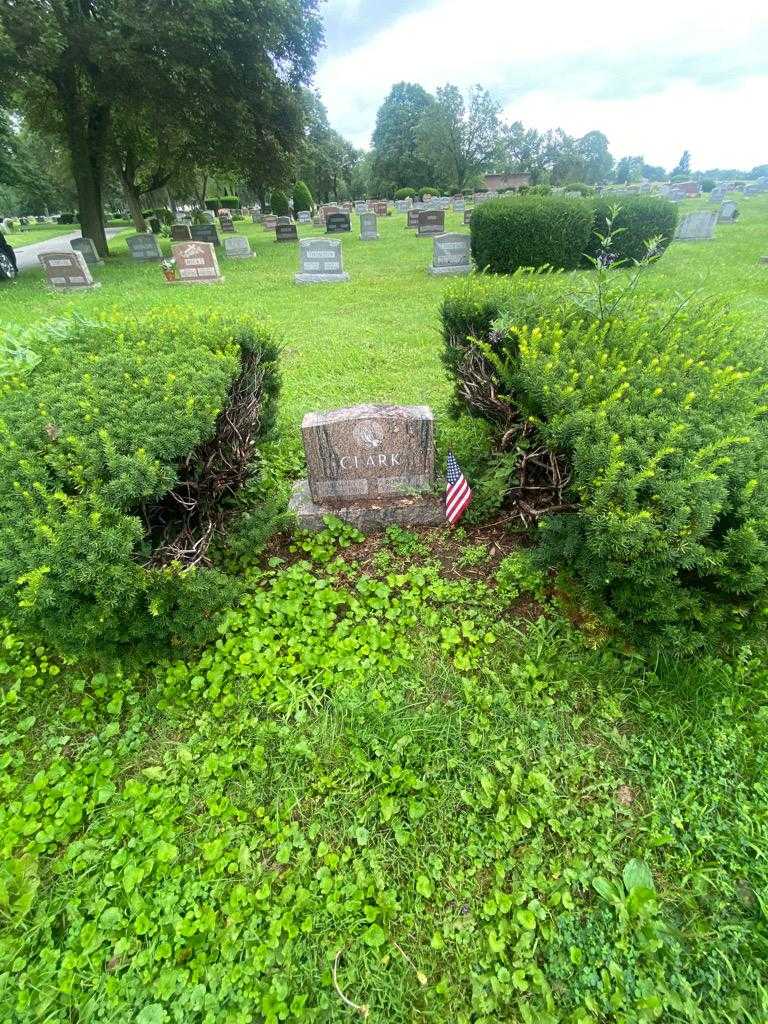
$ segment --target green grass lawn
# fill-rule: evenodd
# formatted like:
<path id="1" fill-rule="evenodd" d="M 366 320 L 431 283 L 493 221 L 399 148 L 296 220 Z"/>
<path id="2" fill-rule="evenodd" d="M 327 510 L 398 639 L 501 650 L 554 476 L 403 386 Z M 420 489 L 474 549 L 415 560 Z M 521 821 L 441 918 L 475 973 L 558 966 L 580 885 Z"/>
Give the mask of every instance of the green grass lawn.
<path id="1" fill-rule="evenodd" d="M 26 230 L 18 232 L 4 232 L 7 241 L 16 249 L 43 241 L 80 230 L 78 225 L 68 225 L 32 224 Z"/>
<path id="2" fill-rule="evenodd" d="M 577 1024 L 702 1021 L 754 1024 L 768 1020 L 768 859 L 768 700 L 764 648 L 759 638 L 694 660 L 656 659 L 613 642 L 598 622 L 577 612 L 498 525 L 454 532 L 401 532 L 361 543 L 345 529 L 338 538 L 274 539 L 266 552 L 239 552 L 247 596 L 220 626 L 218 642 L 187 661 L 169 660 L 142 671 L 62 665 L 40 647 L 6 635 L 0 661 L 0 1019 L 15 1024 L 273 1024 L 278 1021 L 337 1023 L 364 1019 L 383 1024 Z M 256 256 L 247 262 L 222 261 L 223 286 L 166 287 L 157 266 L 132 265 L 121 237 L 92 294 L 52 296 L 35 270 L 0 288 L 0 324 L 29 324 L 64 312 L 197 304 L 250 313 L 277 326 L 283 341 L 282 443 L 295 457 L 303 412 L 366 401 L 429 403 L 437 413 L 441 446 L 469 454 L 483 439 L 479 425 L 445 418 L 451 388 L 441 367 L 437 307 L 447 282 L 427 275 L 432 242 L 418 239 L 396 215 L 381 223 L 379 243 L 342 235 L 349 285 L 294 287 L 298 250 L 246 224 Z M 675 243 L 642 284 L 649 295 L 698 290 L 728 298 L 755 332 L 768 329 L 768 218 L 768 198 L 741 201 L 742 219 L 707 243 Z"/>

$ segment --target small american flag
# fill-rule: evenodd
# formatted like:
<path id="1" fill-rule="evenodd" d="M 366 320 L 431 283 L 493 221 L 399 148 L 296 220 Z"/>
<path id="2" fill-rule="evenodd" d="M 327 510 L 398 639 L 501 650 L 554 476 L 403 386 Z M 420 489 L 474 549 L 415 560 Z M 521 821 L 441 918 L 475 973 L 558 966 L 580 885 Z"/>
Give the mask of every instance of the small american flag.
<path id="1" fill-rule="evenodd" d="M 455 526 L 461 518 L 472 499 L 472 492 L 452 452 L 449 452 L 447 462 L 446 513 L 446 517 L 451 526 Z"/>

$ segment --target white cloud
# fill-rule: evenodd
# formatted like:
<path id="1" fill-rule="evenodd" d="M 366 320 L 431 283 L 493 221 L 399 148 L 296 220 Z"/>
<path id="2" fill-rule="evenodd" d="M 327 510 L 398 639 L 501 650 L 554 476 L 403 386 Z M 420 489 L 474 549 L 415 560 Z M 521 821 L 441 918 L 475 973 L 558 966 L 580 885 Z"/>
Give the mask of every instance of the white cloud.
<path id="1" fill-rule="evenodd" d="M 625 7 L 603 0 L 584 5 L 565 0 L 523 7 L 506 0 L 437 0 L 432 6 L 404 15 L 345 54 L 325 52 L 316 80 L 333 125 L 359 146 L 368 146 L 378 107 L 395 81 L 416 81 L 431 90 L 448 81 L 465 88 L 479 81 L 504 102 L 508 116 L 542 130 L 559 126 L 573 135 L 596 128 L 608 134 L 614 155 L 643 154 L 650 163 L 672 164 L 686 147 L 692 151 L 695 166 L 748 166 L 768 160 L 768 141 L 755 122 L 768 107 L 768 71 L 765 60 L 768 37 L 768 8 L 763 0 L 742 0 L 737 17 L 724 16 L 721 3 L 700 2 L 695 9 L 658 0 Z M 332 0 L 332 4 L 352 8 L 358 0 Z"/>

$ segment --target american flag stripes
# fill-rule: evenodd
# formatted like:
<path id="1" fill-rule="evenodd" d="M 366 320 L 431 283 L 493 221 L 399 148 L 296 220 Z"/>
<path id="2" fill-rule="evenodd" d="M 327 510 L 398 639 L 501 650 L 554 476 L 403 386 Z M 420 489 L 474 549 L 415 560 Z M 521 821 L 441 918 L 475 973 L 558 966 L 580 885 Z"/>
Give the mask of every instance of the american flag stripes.
<path id="1" fill-rule="evenodd" d="M 455 526 L 461 518 L 472 499 L 472 492 L 452 452 L 449 452 L 447 462 L 446 513 L 446 517 L 451 526 Z"/>

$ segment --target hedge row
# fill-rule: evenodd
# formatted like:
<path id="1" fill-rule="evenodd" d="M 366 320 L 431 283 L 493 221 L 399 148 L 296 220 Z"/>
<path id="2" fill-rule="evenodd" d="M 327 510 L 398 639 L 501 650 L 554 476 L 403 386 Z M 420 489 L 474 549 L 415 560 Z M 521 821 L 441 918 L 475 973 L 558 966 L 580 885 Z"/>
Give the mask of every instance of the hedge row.
<path id="1" fill-rule="evenodd" d="M 603 609 L 612 609 L 617 623 L 635 640 L 644 633 L 681 650 L 695 645 L 712 632 L 722 635 L 765 615 L 768 580 L 768 430 L 765 417 L 767 378 L 760 341 L 734 340 L 734 326 L 717 306 L 677 311 L 640 304 L 621 307 L 612 320 L 602 321 L 567 296 L 564 276 L 518 274 L 509 279 L 480 278 L 455 286 L 444 300 L 442 316 L 446 363 L 455 379 L 458 404 L 497 425 L 500 436 L 514 422 L 533 424 L 537 441 L 562 459 L 573 474 L 566 501 L 575 508 L 541 519 L 539 554 L 544 564 L 557 566 Z M 507 455 L 510 489 L 514 482 L 519 450 Z"/>
<path id="2" fill-rule="evenodd" d="M 529 193 L 516 198 L 503 198 L 483 204 L 474 211 L 471 224 L 472 252 L 476 265 L 493 273 L 509 274 L 523 267 L 541 267 L 545 265 L 568 270 L 590 266 L 588 257 L 596 257 L 603 245 L 599 235 L 607 235 L 607 223 L 613 204 L 601 198 L 589 197 L 580 199 L 551 196 L 534 196 Z M 640 196 L 623 199 L 614 222 L 610 255 L 612 259 L 629 261 L 642 259 L 646 253 L 646 242 L 653 238 L 661 238 L 656 254 L 662 254 L 673 238 L 678 213 L 675 204 L 663 199 Z"/>
<path id="3" fill-rule="evenodd" d="M 33 370 L 0 380 L 0 614 L 26 635 L 41 638 L 64 654 L 80 657 L 107 652 L 152 653 L 170 643 L 179 649 L 212 633 L 215 613 L 231 601 L 235 584 L 221 572 L 162 557 L 162 551 L 175 552 L 176 531 L 197 543 L 193 524 L 180 522 L 180 505 L 168 498 L 175 493 L 232 497 L 215 491 L 195 456 L 204 446 L 209 465 L 216 466 L 221 410 L 249 382 L 256 391 L 256 419 L 248 425 L 256 439 L 271 426 L 278 384 L 275 347 L 265 329 L 236 319 L 171 310 L 138 317 L 117 313 L 52 322 L 29 332 L 25 344 L 43 358 Z"/>

